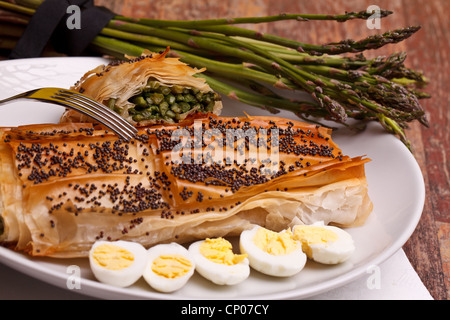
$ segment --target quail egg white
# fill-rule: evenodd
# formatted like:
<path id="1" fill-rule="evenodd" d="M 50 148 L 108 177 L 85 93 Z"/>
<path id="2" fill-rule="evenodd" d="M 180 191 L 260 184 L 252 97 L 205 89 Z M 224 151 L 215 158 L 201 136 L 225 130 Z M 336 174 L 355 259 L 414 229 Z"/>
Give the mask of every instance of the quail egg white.
<path id="1" fill-rule="evenodd" d="M 294 240 L 290 230 L 286 230 L 279 232 L 275 232 L 256 225 L 253 229 L 247 230 L 242 232 L 240 238 L 240 251 L 248 255 L 250 266 L 254 269 L 262 273 L 273 276 L 286 277 L 296 274 L 302 270 L 307 260 L 306 256 L 303 252 L 300 243 Z"/>
<path id="2" fill-rule="evenodd" d="M 91 269 L 96 279 L 101 282 L 119 287 L 127 287 L 133 284 L 142 276 L 147 260 L 147 250 L 141 244 L 133 242 L 118 240 L 120 241 L 98 241 L 94 243 L 89 253 L 89 260 Z"/>
<path id="3" fill-rule="evenodd" d="M 179 244 L 175 243 L 168 244 L 162 244 L 156 245 L 148 249 L 148 259 L 147 264 L 143 273 L 143 277 L 152 288 L 158 291 L 166 293 L 175 291 L 181 288 L 186 284 L 193 274 L 195 269 L 195 262 L 186 248 Z"/>
<path id="4" fill-rule="evenodd" d="M 295 239 L 301 242 L 303 250 L 311 260 L 325 264 L 337 264 L 346 261 L 352 255 L 355 250 L 354 242 L 352 237 L 349 233 L 338 227 L 325 225 L 323 222 L 317 222 L 310 225 L 297 225 L 293 227 L 294 240 Z"/>
<path id="5" fill-rule="evenodd" d="M 221 237 L 217 238 L 203 240 L 192 243 L 189 247 L 189 251 L 195 259 L 196 269 L 199 274 L 216 284 L 221 285 L 235 285 L 247 279 L 250 273 L 249 261 L 246 254 L 236 254 L 233 252 L 231 243 L 227 240 Z"/>

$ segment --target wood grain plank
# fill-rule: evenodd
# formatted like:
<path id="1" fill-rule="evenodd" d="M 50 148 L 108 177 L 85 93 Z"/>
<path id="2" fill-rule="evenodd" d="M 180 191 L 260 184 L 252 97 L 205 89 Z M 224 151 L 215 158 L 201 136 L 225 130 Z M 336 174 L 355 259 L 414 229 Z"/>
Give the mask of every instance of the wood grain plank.
<path id="1" fill-rule="evenodd" d="M 448 247 L 443 245 L 446 241 L 439 234 L 439 230 L 445 230 L 445 224 L 449 223 L 448 211 L 450 198 L 449 178 L 448 174 L 450 164 L 447 160 L 449 144 L 449 132 L 448 128 L 450 117 L 448 91 L 449 71 L 448 52 L 450 48 L 448 31 L 450 27 L 446 10 L 450 9 L 448 1 L 435 1 L 424 2 L 416 1 L 404 1 L 404 15 L 408 24 L 418 24 L 422 26 L 422 30 L 408 43 L 409 65 L 414 68 L 423 70 L 431 81 L 427 89 L 432 95 L 432 99 L 423 102 L 430 124 L 430 128 L 420 127 L 420 135 L 423 145 L 420 151 L 416 149 L 416 155 L 423 172 L 427 188 L 427 194 L 425 206 L 422 217 L 416 230 L 404 247 L 406 253 L 421 278 L 435 299 L 444 300 L 448 299 L 448 277 L 444 277 L 444 268 L 442 256 L 449 256 Z"/>
<path id="2" fill-rule="evenodd" d="M 447 297 L 450 297 L 450 224 L 445 222 L 437 222 L 438 231 L 438 235 L 440 243 L 441 253 L 441 260 L 443 265 L 444 277 L 445 284 L 447 293 Z"/>

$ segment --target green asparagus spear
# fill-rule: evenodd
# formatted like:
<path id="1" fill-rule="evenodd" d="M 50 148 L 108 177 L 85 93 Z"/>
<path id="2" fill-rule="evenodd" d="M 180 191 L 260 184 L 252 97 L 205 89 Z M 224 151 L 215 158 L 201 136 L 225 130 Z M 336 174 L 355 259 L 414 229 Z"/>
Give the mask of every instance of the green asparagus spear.
<path id="1" fill-rule="evenodd" d="M 347 117 L 363 121 L 378 121 L 387 131 L 396 135 L 409 147 L 405 132 L 409 122 L 418 121 L 424 125 L 429 125 L 418 99 L 429 98 L 428 94 L 421 90 L 429 83 L 422 73 L 405 66 L 406 53 L 402 52 L 368 59 L 362 54 L 366 51 L 379 48 L 388 44 L 403 41 L 418 31 L 420 26 L 412 26 L 370 36 L 360 40 L 347 39 L 323 44 L 305 43 L 236 26 L 243 23 L 252 24 L 287 20 L 331 20 L 342 22 L 353 19 L 368 19 L 373 14 L 364 11 L 334 15 L 322 14 L 284 14 L 262 17 L 246 17 L 184 21 L 178 20 L 138 19 L 120 16 L 116 16 L 91 43 L 91 47 L 99 53 L 123 59 L 125 55 L 138 56 L 146 49 L 157 51 L 170 47 L 170 54 L 191 65 L 200 68 L 206 67 L 207 73 L 200 74 L 215 91 L 245 103 L 274 112 L 280 109 L 292 111 L 301 118 L 313 121 L 311 117 L 327 119 L 347 125 Z M 191 91 L 187 88 L 165 88 L 151 79 L 145 92 L 133 98 L 136 102 L 136 108 L 128 110 L 135 120 L 142 119 L 164 118 L 168 121 L 175 121 L 183 111 L 195 109 L 208 111 L 214 98 Z M 12 49 L 20 36 L 14 29 L 21 32 L 43 0 L 0 0 L 2 12 L 0 21 L 15 28 L 2 28 L 0 35 L 0 49 Z M 315 101 L 307 102 L 284 98 L 281 94 L 274 92 L 273 88 L 294 91 L 307 91 Z M 380 16 L 384 18 L 393 12 L 381 9 Z M 117 109 L 114 99 L 107 104 L 113 110 Z M 242 85 L 251 91 L 239 89 Z"/>

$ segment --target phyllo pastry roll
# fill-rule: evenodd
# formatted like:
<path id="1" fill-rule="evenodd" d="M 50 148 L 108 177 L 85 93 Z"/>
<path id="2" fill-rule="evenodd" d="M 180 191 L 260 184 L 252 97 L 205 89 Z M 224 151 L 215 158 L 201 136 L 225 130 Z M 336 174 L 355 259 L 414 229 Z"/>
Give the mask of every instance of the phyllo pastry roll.
<path id="1" fill-rule="evenodd" d="M 130 57 L 130 60 L 114 61 L 107 65 L 101 65 L 87 72 L 83 76 L 71 89 L 82 93 L 107 106 L 135 125 L 142 126 L 158 123 L 176 123 L 195 113 L 213 113 L 219 115 L 222 108 L 222 104 L 220 96 L 212 90 L 203 78 L 199 78 L 194 75 L 205 70 L 190 67 L 176 58 L 166 58 L 169 49 L 161 53 L 144 52 L 140 57 Z M 66 110 L 62 117 L 60 122 L 87 122 L 92 121 L 89 117 L 72 110 Z"/>
<path id="2" fill-rule="evenodd" d="M 223 117 L 198 115 L 178 124 L 154 125 L 140 128 L 136 139 L 125 142 L 112 133 L 89 124 L 69 124 L 26 126 L 1 130 L 0 146 L 0 204 L 1 226 L 0 242 L 37 256 L 68 257 L 85 257 L 95 240 L 128 240 L 138 242 L 147 247 L 160 243 L 177 242 L 182 244 L 198 239 L 239 235 L 243 231 L 258 225 L 276 231 L 298 224 L 310 224 L 317 221 L 347 227 L 362 225 L 372 210 L 372 204 L 369 197 L 364 167 L 369 160 L 363 156 L 353 157 L 346 156 L 331 138 L 329 130 L 323 127 L 276 117 Z"/>

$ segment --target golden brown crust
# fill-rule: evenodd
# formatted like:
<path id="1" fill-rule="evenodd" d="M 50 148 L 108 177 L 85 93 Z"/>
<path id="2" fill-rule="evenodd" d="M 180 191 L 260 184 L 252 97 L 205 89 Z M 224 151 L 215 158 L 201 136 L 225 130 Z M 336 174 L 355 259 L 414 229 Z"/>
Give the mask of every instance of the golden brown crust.
<path id="1" fill-rule="evenodd" d="M 27 251 L 33 255 L 60 257 L 85 256 L 93 242 L 99 239 L 121 239 L 137 241 L 147 246 L 170 241 L 184 242 L 206 237 L 236 235 L 255 224 L 280 230 L 296 223 L 309 223 L 321 220 L 328 224 L 350 226 L 363 224 L 372 209 L 368 196 L 364 168 L 367 158 L 345 156 L 332 140 L 328 129 L 296 121 L 276 117 L 221 118 L 212 116 L 187 119 L 180 125 L 159 125 L 141 128 L 137 138 L 127 144 L 113 134 L 86 124 L 68 124 L 29 126 L 2 130 L 0 145 L 0 194 L 2 199 L 0 212 L 5 222 L 5 232 L 0 237 L 0 241 L 17 243 L 17 249 Z M 172 139 L 178 130 L 194 139 L 199 131 L 204 139 L 199 147 L 189 149 L 195 155 L 203 155 L 202 161 L 196 162 L 197 157 L 180 164 L 173 148 L 182 140 Z M 206 162 L 208 151 L 220 154 L 222 162 Z M 274 156 L 277 150 L 279 167 L 270 167 L 267 156 Z M 237 133 L 247 133 L 254 129 L 260 134 L 256 141 L 249 136 L 238 136 Z M 226 149 L 226 143 L 219 147 L 220 142 L 232 141 L 231 149 Z M 238 156 L 243 149 L 247 153 L 242 161 Z M 269 174 L 264 174 L 263 168 L 275 169 Z M 206 138 L 209 133 L 215 134 L 214 139 Z M 259 145 L 253 150 L 253 142 Z M 279 144 L 275 143 L 277 132 Z M 229 155 L 235 158 L 228 162 Z"/>
<path id="2" fill-rule="evenodd" d="M 109 98 L 117 99 L 115 104 L 122 110 L 120 115 L 135 125 L 137 124 L 128 113 L 129 109 L 135 106 L 132 102 L 128 101 L 133 96 L 141 92 L 146 85 L 149 78 L 154 78 L 162 84 L 170 86 L 177 85 L 196 88 L 202 92 L 208 92 L 212 90 L 203 78 L 194 77 L 194 75 L 204 71 L 205 69 L 192 68 L 178 59 L 180 58 L 167 58 L 166 56 L 169 51 L 168 47 L 163 53 L 153 53 L 149 51 L 145 51 L 141 57 L 133 58 L 129 61 L 115 61 L 107 65 L 101 65 L 85 73 L 77 83 L 73 86 L 70 89 L 84 94 L 103 104 L 107 105 Z M 61 123 L 70 122 L 93 122 L 93 119 L 78 112 L 73 110 L 67 109 L 63 114 L 60 121 Z M 222 109 L 222 105 L 221 101 L 217 101 L 214 108 L 213 113 L 219 115 Z M 139 126 L 143 126 L 156 123 L 156 120 L 138 122 Z"/>

